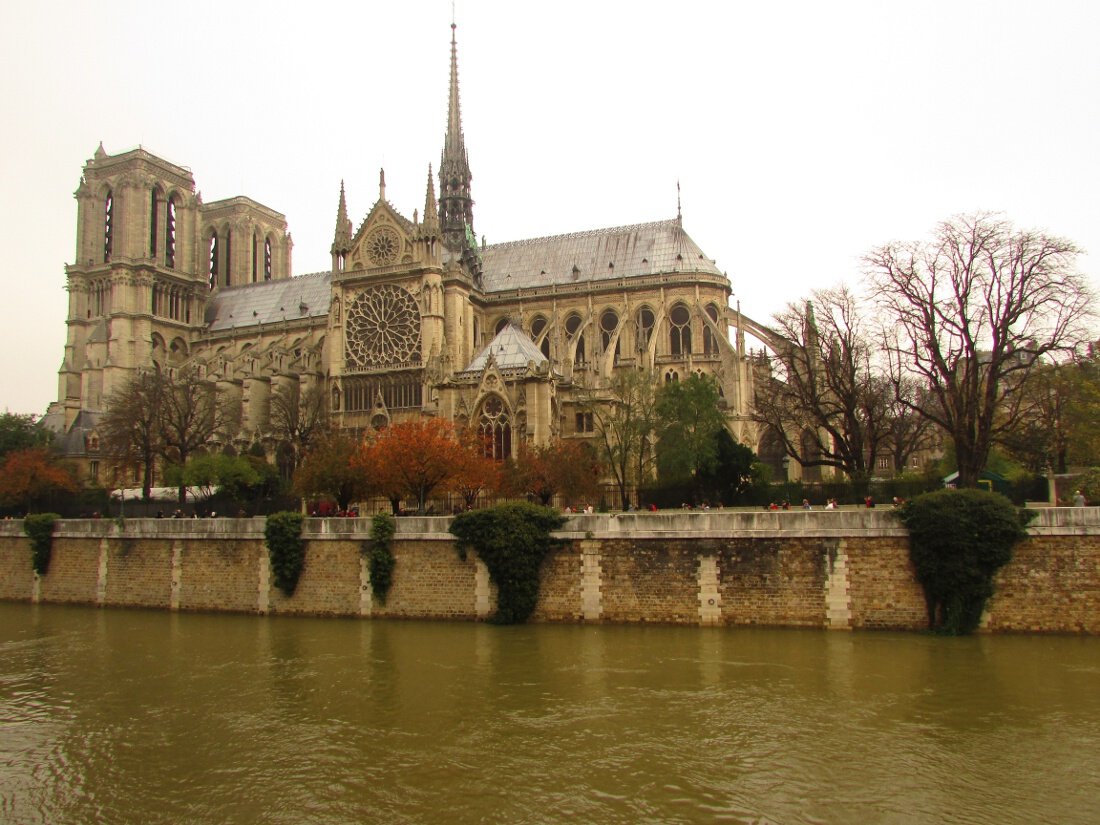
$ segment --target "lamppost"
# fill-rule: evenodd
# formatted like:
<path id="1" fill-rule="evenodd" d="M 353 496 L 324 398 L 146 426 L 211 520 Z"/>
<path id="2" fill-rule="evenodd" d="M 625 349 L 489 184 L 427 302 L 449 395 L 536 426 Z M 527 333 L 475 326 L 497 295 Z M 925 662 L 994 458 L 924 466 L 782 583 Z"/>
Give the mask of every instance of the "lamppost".
<path id="1" fill-rule="evenodd" d="M 784 473 L 784 490 L 785 494 L 784 499 L 789 505 L 790 500 L 789 489 L 789 479 L 790 462 L 791 460 L 789 455 L 784 454 L 781 461 Z"/>

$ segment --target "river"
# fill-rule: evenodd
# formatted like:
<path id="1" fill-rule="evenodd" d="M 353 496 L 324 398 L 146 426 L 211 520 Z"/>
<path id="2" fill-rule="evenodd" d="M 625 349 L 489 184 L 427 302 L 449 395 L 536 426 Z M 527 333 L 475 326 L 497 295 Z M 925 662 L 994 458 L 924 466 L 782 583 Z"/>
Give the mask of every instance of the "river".
<path id="1" fill-rule="evenodd" d="M 161 823 L 692 823 L 1094 823 L 1100 820 L 1100 638 L 984 636 L 956 640 L 915 634 L 624 626 L 521 626 L 209 615 L 0 603 L 0 822 L 22 825 Z"/>

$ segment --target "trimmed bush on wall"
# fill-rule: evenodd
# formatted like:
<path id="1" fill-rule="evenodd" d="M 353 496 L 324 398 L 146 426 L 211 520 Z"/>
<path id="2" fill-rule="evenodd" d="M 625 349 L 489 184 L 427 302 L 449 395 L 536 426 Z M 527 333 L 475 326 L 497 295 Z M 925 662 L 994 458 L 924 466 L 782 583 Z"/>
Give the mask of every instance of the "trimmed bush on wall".
<path id="1" fill-rule="evenodd" d="M 304 565 L 305 543 L 301 536 L 303 520 L 302 513 L 285 511 L 268 515 L 265 524 L 265 539 L 269 554 L 274 584 L 287 596 L 293 595 Z"/>
<path id="2" fill-rule="evenodd" d="M 372 518 L 370 539 L 363 543 L 363 551 L 368 557 L 368 563 L 372 593 L 384 604 L 391 586 L 395 559 L 391 545 L 396 529 L 395 519 L 389 514 L 376 514 Z"/>
<path id="3" fill-rule="evenodd" d="M 1024 528 L 1034 513 L 1018 510 L 1003 496 L 981 490 L 963 489 L 959 490 L 943 490 L 922 495 L 905 505 L 899 515 L 910 532 L 910 556 L 925 594 L 930 629 L 953 635 L 968 634 L 977 628 L 987 599 L 993 594 L 993 574 L 1011 559 L 1014 545 L 1027 534 Z"/>
<path id="4" fill-rule="evenodd" d="M 492 621 L 503 624 L 521 623 L 526 621 L 536 605 L 539 593 L 539 576 L 541 564 L 552 543 L 550 532 L 565 524 L 566 518 L 550 508 L 521 502 L 504 504 L 481 510 L 464 512 L 454 518 L 450 530 L 459 540 L 460 548 L 472 547 L 487 566 L 491 578 L 498 588 L 498 606 Z"/>
<path id="5" fill-rule="evenodd" d="M 55 513 L 39 513 L 26 516 L 23 525 L 24 532 L 30 538 L 32 554 L 32 567 L 39 576 L 44 576 L 48 572 L 52 551 L 52 541 L 55 522 L 61 517 Z"/>

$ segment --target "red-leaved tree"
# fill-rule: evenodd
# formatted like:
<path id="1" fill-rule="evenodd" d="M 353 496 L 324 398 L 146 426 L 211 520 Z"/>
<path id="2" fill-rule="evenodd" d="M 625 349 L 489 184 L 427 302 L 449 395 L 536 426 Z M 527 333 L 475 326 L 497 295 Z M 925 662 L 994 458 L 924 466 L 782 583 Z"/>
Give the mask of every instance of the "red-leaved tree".
<path id="1" fill-rule="evenodd" d="M 486 437 L 472 428 L 465 428 L 456 433 L 463 450 L 458 454 L 454 477 L 449 487 L 461 496 L 467 509 L 471 509 L 482 492 L 498 491 L 502 482 L 502 463 L 488 455 L 485 442 Z"/>
<path id="2" fill-rule="evenodd" d="M 9 506 L 17 507 L 25 512 L 32 512 L 50 497 L 60 493 L 76 493 L 77 486 L 70 472 L 56 462 L 46 448 L 29 448 L 8 453 L 0 470 L 0 501 Z"/>
<path id="3" fill-rule="evenodd" d="M 566 502 L 585 503 L 599 494 L 600 465 L 594 451 L 587 443 L 575 440 L 558 440 L 546 445 L 524 448 L 512 469 L 511 485 L 515 493 L 535 498 L 544 505 L 550 504 L 556 494 Z"/>
<path id="4" fill-rule="evenodd" d="M 352 459 L 352 466 L 361 468 L 377 490 L 388 497 L 395 506 L 403 498 L 416 500 L 418 513 L 424 511 L 427 500 L 433 492 L 449 489 L 463 460 L 463 448 L 456 436 L 453 425 L 445 420 L 433 418 L 398 422 L 379 431 Z"/>

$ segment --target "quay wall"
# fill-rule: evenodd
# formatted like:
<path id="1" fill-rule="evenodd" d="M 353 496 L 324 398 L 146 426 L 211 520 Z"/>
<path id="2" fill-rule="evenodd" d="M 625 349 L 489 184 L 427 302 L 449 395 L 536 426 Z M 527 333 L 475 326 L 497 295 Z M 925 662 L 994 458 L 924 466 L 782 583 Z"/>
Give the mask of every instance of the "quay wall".
<path id="1" fill-rule="evenodd" d="M 726 511 L 573 515 L 557 536 L 563 542 L 546 559 L 533 621 L 918 630 L 927 626 L 924 599 L 909 559 L 907 534 L 888 509 L 832 511 Z M 476 552 L 459 553 L 444 517 L 399 518 L 393 548 L 396 559 L 392 588 L 384 603 L 373 595 L 362 547 L 369 536 L 370 519 L 306 519 L 306 561 L 296 592 L 288 598 L 273 585 L 263 534 L 264 519 L 64 520 L 57 523 L 49 572 L 40 577 L 32 571 L 30 545 L 19 521 L 0 522 L 0 600 L 210 611 L 419 619 L 480 620 L 492 615 L 497 592 Z M 1042 508 L 1011 561 L 995 578 L 996 591 L 981 625 L 986 631 L 1100 634 L 1100 508 Z"/>

